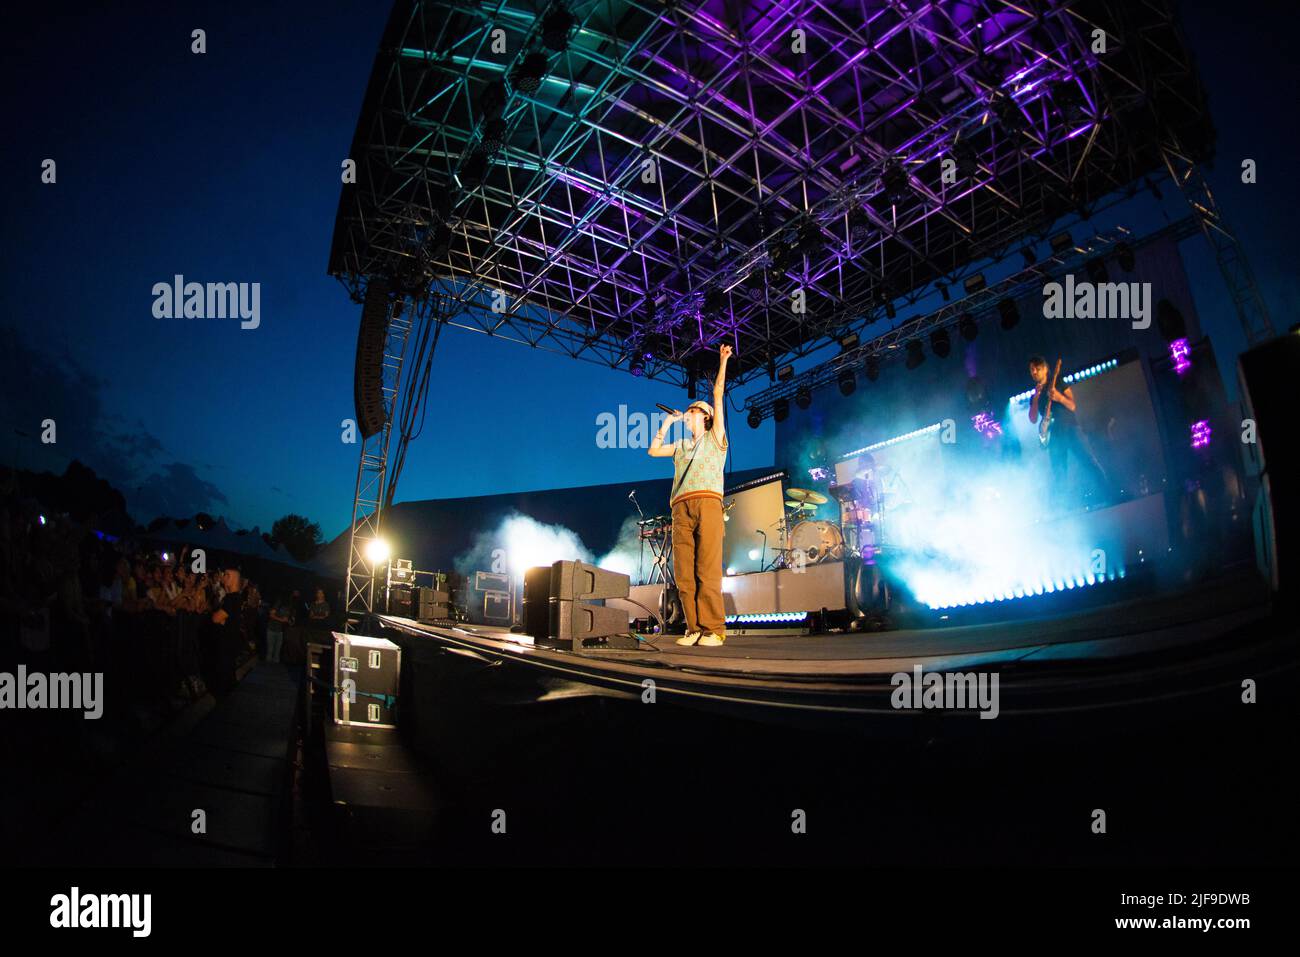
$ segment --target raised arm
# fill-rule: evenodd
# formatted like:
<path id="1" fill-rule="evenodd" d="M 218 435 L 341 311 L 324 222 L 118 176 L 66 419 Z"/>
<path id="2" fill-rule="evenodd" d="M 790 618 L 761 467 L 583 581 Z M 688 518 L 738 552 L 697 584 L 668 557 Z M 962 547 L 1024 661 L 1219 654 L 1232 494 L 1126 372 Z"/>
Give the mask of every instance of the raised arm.
<path id="1" fill-rule="evenodd" d="M 726 440 L 724 410 L 725 404 L 724 400 L 726 369 L 728 360 L 733 353 L 733 348 L 729 344 L 725 344 L 720 347 L 719 353 L 720 359 L 718 372 L 714 382 L 713 395 L 713 431 L 719 443 L 725 445 Z"/>

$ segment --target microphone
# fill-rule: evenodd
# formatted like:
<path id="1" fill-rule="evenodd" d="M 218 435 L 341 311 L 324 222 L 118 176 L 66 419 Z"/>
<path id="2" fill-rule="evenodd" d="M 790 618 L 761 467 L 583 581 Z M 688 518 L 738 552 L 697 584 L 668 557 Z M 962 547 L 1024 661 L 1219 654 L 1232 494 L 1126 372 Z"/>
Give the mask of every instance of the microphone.
<path id="1" fill-rule="evenodd" d="M 682 414 L 678 410 L 670 408 L 660 403 L 655 403 L 656 407 L 667 414 L 674 415 L 678 415 Z"/>

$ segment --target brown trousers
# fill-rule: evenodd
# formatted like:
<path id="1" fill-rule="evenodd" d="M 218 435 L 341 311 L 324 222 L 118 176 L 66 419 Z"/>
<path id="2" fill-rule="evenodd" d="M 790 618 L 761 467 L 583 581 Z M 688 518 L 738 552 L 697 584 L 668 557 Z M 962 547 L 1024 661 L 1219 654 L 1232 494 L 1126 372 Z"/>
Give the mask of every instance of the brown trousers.
<path id="1" fill-rule="evenodd" d="M 672 509 L 672 536 L 674 573 L 686 620 L 687 631 L 711 632 L 725 638 L 725 608 L 722 596 L 724 520 L 721 500 L 710 497 L 701 497 L 679 501 Z"/>

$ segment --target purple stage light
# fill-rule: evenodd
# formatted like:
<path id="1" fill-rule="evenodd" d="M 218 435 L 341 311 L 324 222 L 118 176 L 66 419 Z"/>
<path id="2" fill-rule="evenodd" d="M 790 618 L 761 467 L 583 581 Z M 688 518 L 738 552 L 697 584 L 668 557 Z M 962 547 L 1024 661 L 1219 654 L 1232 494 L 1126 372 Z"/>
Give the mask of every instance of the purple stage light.
<path id="1" fill-rule="evenodd" d="M 1169 346 L 1170 356 L 1175 372 L 1181 377 L 1191 366 L 1189 341 L 1185 338 L 1181 338 L 1172 341 Z"/>
<path id="2" fill-rule="evenodd" d="M 1201 420 L 1192 424 L 1191 429 L 1191 447 L 1194 449 L 1200 449 L 1208 446 L 1212 437 L 1212 429 L 1209 422 L 1205 420 Z"/>
<path id="3" fill-rule="evenodd" d="M 1002 434 L 1000 423 L 989 414 L 985 412 L 981 412 L 972 417 L 972 422 L 974 429 L 987 439 L 991 439 Z"/>

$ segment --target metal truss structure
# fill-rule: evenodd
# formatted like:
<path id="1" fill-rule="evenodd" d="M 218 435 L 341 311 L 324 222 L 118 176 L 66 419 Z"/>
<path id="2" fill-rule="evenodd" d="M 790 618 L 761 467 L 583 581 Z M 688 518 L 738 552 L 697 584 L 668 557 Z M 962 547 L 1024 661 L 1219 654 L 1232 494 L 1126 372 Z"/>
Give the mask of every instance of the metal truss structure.
<path id="1" fill-rule="evenodd" d="M 965 297 L 951 301 L 937 310 L 902 323 L 887 332 L 751 396 L 746 399 L 745 408 L 762 419 L 772 415 L 776 403 L 836 382 L 842 372 L 858 373 L 871 364 L 877 370 L 902 353 L 909 342 L 927 338 L 933 333 L 946 329 L 954 338 L 962 321 L 972 322 L 976 331 L 1004 299 L 1013 301 L 1032 293 L 1041 293 L 1044 285 L 1068 272 L 1080 269 L 1090 260 L 1117 256 L 1122 246 L 1135 251 L 1150 243 L 1164 239 L 1183 240 L 1198 233 L 1198 225 L 1194 217 L 1187 217 L 1139 239 L 1120 229 L 1087 238 Z"/>
<path id="2" fill-rule="evenodd" d="M 368 546 L 380 538 L 394 409 L 402 382 L 402 371 L 407 344 L 413 325 L 420 315 L 419 309 L 407 310 L 401 295 L 389 299 L 389 317 L 386 330 L 381 369 L 381 389 L 385 413 L 383 427 L 371 435 L 362 437 L 349 539 L 345 600 L 346 613 L 345 630 L 351 631 L 359 621 L 375 611 L 375 583 L 377 568 L 368 552 Z M 427 300 L 420 307 L 429 308 Z"/>
<path id="3" fill-rule="evenodd" d="M 1167 0 L 677 0 L 481 0 L 397 0 L 374 65 L 352 148 L 358 182 L 343 188 L 328 267 L 355 295 L 370 275 L 390 275 L 411 295 L 447 298 L 444 322 L 687 386 L 709 373 L 701 359 L 724 340 L 736 346 L 733 381 L 742 383 L 853 332 L 932 292 L 935 283 L 958 284 L 977 260 L 1013 252 L 1025 237 L 1072 213 L 1084 216 L 1163 164 L 1169 142 L 1193 165 L 1210 154 L 1214 141 L 1203 94 Z"/>

